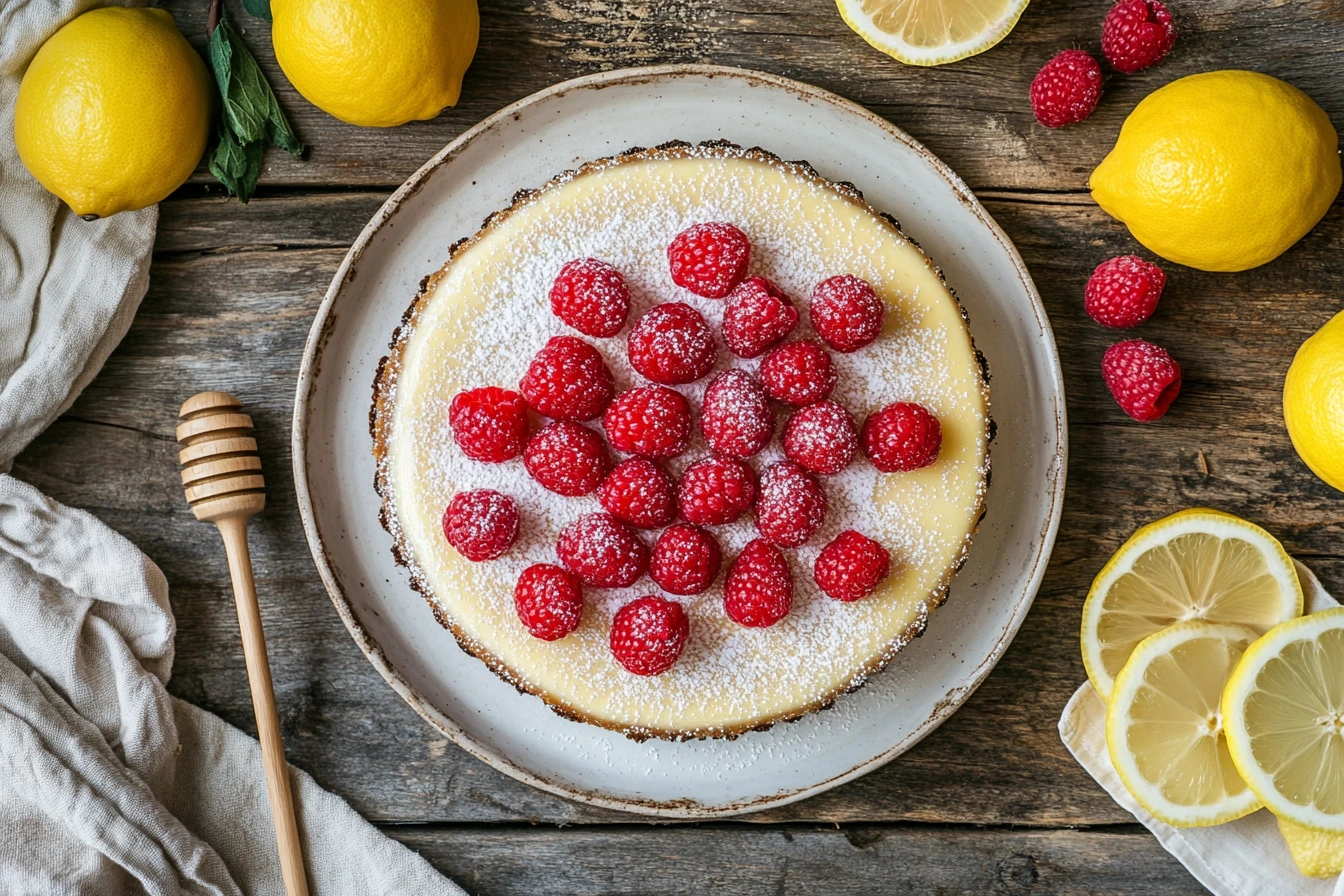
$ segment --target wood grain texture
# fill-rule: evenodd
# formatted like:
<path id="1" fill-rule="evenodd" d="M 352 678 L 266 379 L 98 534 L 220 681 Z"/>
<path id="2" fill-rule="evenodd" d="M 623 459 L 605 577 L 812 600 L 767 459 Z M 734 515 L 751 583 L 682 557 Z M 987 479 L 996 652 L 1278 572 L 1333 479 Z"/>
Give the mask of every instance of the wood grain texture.
<path id="1" fill-rule="evenodd" d="M 580 893 L 634 894 L 727 893 L 767 896 L 898 896 L 990 896 L 1062 896 L 1081 893 L 1090 896 L 1196 896 L 1205 890 L 1138 826 L 1112 831 L 1023 831 L 917 827 L 853 826 L 842 830 L 794 826 L 760 829 L 738 824 L 665 828 L 626 826 L 600 831 L 589 828 L 550 830 L 460 828 L 395 828 L 391 833 L 478 896 L 545 896 Z"/>

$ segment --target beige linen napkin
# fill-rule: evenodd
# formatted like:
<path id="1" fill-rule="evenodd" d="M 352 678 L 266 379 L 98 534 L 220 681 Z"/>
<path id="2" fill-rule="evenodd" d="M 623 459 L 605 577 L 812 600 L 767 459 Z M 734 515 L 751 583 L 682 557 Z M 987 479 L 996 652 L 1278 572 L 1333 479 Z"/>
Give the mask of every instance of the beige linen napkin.
<path id="1" fill-rule="evenodd" d="M 1134 801 L 1111 765 L 1105 740 L 1105 705 L 1090 684 L 1084 681 L 1066 706 L 1059 723 L 1061 738 L 1076 759 L 1116 801 L 1154 834 L 1163 847 L 1181 862 L 1214 896 L 1344 896 L 1344 876 L 1335 881 L 1303 877 L 1294 864 L 1271 813 L 1263 809 L 1239 820 L 1216 827 L 1181 829 L 1166 825 L 1151 816 Z M 1297 562 L 1297 569 L 1305 595 L 1305 612 L 1310 613 L 1338 605 L 1308 568 Z"/>
<path id="2" fill-rule="evenodd" d="M 74 400 L 124 334 L 146 289 L 156 221 L 156 209 L 83 222 L 34 181 L 19 161 L 13 140 L 13 109 L 22 72 L 47 36 L 96 0 L 0 0 L 0 892 L 6 896 L 80 894 L 280 894 L 282 887 L 258 744 L 219 718 L 169 696 L 165 686 L 171 673 L 175 627 L 164 576 L 136 547 L 88 513 L 58 504 L 8 474 L 15 456 Z M 312 893 L 460 896 L 463 892 L 410 850 L 384 836 L 299 770 L 290 770 Z"/>

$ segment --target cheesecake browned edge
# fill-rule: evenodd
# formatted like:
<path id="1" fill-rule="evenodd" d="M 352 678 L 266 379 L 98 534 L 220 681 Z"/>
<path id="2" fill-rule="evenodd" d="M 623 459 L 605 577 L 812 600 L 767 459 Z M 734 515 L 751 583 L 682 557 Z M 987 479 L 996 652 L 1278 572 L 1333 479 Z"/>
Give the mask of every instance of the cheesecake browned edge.
<path id="1" fill-rule="evenodd" d="M 370 415 L 370 429 L 376 466 L 374 487 L 381 498 L 380 522 L 393 538 L 392 553 L 396 562 L 409 570 L 411 587 L 425 598 L 438 622 L 452 633 L 460 647 L 517 690 L 540 698 L 552 711 L 565 718 L 616 731 L 633 740 L 642 742 L 651 738 L 679 741 L 691 739 L 735 738 L 747 732 L 766 730 L 779 723 L 795 721 L 816 711 L 830 708 L 838 698 L 861 688 L 871 676 L 883 670 L 910 641 L 924 634 L 929 614 L 946 602 L 952 580 L 965 564 L 973 538 L 986 511 L 985 496 L 990 480 L 990 444 L 996 436 L 996 425 L 987 410 L 984 473 L 973 524 L 958 555 L 926 599 L 915 621 L 845 683 L 817 701 L 775 716 L 738 725 L 680 730 L 624 725 L 588 715 L 530 683 L 458 627 L 435 598 L 428 581 L 415 562 L 396 518 L 396 506 L 386 467 L 402 351 L 413 329 L 429 290 L 460 254 L 518 209 L 583 174 L 631 161 L 694 158 L 743 158 L 783 167 L 804 179 L 823 184 L 885 222 L 902 239 L 924 254 L 918 243 L 906 235 L 895 218 L 870 206 L 853 183 L 826 180 L 806 161 L 787 161 L 759 147 L 746 149 L 727 141 L 710 141 L 697 144 L 674 140 L 652 148 L 637 147 L 613 156 L 594 160 L 558 175 L 537 189 L 523 189 L 514 194 L 508 207 L 489 214 L 476 234 L 451 244 L 446 262 L 438 271 L 423 278 L 415 296 L 392 335 L 388 354 L 377 364 Z M 986 359 L 975 346 L 967 310 L 936 264 L 925 255 L 925 260 L 956 302 L 979 364 L 981 392 L 988 410 L 990 370 Z"/>

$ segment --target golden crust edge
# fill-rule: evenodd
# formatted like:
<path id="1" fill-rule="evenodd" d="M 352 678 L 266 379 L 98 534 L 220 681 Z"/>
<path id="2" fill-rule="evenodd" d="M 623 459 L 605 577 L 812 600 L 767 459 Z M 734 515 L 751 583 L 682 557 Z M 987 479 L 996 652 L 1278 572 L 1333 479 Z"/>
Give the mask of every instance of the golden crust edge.
<path id="1" fill-rule="evenodd" d="M 485 664 L 492 672 L 521 693 L 536 696 L 558 716 L 620 733 L 635 742 L 650 740 L 732 739 L 752 731 L 763 731 L 831 707 L 841 697 L 861 689 L 871 677 L 883 671 L 911 640 L 923 636 L 930 614 L 947 601 L 951 583 L 968 559 L 971 543 L 987 510 L 985 497 L 992 475 L 990 447 L 998 431 L 990 412 L 989 365 L 983 354 L 975 347 L 968 311 L 940 268 L 924 253 L 918 242 L 904 233 L 895 217 L 872 207 L 853 184 L 825 179 L 807 161 L 788 161 L 760 147 L 746 149 L 727 141 L 686 142 L 672 141 L 650 148 L 636 147 L 616 155 L 593 160 L 556 176 L 538 188 L 517 190 L 508 206 L 489 214 L 475 234 L 450 244 L 445 265 L 422 279 L 417 292 L 392 335 L 388 353 L 376 366 L 369 422 L 375 460 L 375 489 L 382 500 L 379 522 L 393 539 L 392 552 L 395 562 L 409 570 L 411 587 L 425 599 L 438 623 L 451 633 L 461 649 Z M 936 587 L 925 598 L 915 620 L 846 683 L 810 704 L 764 719 L 734 725 L 675 730 L 623 724 L 592 716 L 530 683 L 456 625 L 436 599 L 430 585 L 415 563 L 396 518 L 395 504 L 386 469 L 401 356 L 422 305 L 455 258 L 516 211 L 546 192 L 589 172 L 630 161 L 680 158 L 741 158 L 784 167 L 800 177 L 827 186 L 887 224 L 920 253 L 956 304 L 979 369 L 980 391 L 986 408 L 984 473 L 973 514 L 975 521 L 963 542 L 962 548 Z"/>

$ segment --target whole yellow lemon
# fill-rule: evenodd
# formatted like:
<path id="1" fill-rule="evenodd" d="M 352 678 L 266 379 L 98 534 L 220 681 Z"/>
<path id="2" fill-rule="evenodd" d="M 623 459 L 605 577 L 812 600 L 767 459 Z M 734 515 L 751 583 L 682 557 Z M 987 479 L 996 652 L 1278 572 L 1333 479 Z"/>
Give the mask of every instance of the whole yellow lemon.
<path id="1" fill-rule="evenodd" d="M 340 120 L 357 125 L 385 127 L 433 117 L 458 101 L 463 76 L 475 53 L 480 28 L 476 0 L 272 0 L 272 39 L 277 61 L 294 87 L 309 101 Z"/>
<path id="2" fill-rule="evenodd" d="M 1286 376 L 1283 397 L 1284 418 L 1293 445 L 1306 464 L 1323 480 L 1335 488 L 1344 491 L 1344 310 L 1336 315 L 1300 346 Z"/>
<path id="3" fill-rule="evenodd" d="M 202 59 L 179 32 L 166 10 L 111 7 L 93 10 L 71 20 L 48 39 L 34 57 L 22 79 L 15 108 L 14 135 L 20 158 L 39 183 L 66 202 L 75 213 L 90 219 L 143 208 L 163 200 L 187 179 L 201 158 L 208 137 L 211 106 L 211 83 Z"/>
<path id="4" fill-rule="evenodd" d="M 1207 271 L 1241 271 L 1275 259 L 1317 224 L 1341 188 L 1341 167 L 1337 134 L 1325 112 L 1300 90 L 1278 79 L 1256 72 L 1228 70 L 1187 76 L 1162 87 L 1141 101 L 1124 123 L 1115 146 L 1090 176 L 1092 196 L 1102 209 L 1126 224 L 1137 241 L 1168 260 Z"/>

